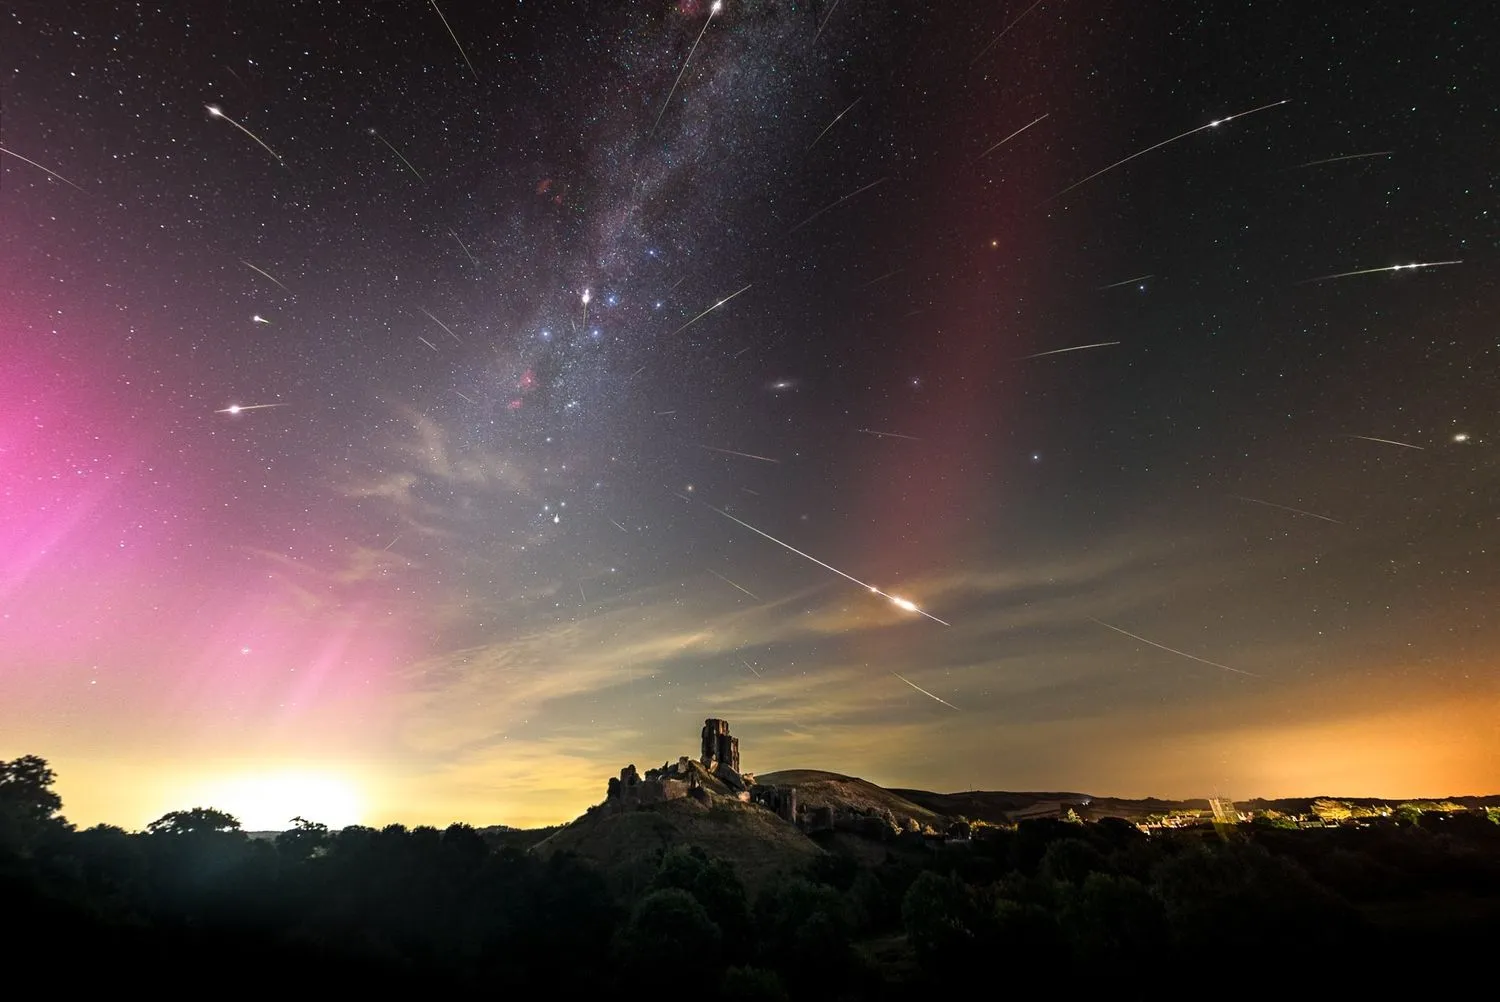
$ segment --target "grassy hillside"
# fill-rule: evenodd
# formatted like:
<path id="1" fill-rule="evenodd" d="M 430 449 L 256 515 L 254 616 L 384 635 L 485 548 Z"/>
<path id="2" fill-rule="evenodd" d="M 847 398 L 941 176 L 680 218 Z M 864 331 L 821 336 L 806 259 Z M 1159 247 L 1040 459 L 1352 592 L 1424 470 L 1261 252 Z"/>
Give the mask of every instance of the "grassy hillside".
<path id="1" fill-rule="evenodd" d="M 787 785 L 796 787 L 799 807 L 827 807 L 851 809 L 866 813 L 888 810 L 899 819 L 910 817 L 923 824 L 938 826 L 945 823 L 945 818 L 938 813 L 893 791 L 858 778 L 814 770 L 785 770 L 757 776 L 757 783 L 767 785 Z"/>
<path id="2" fill-rule="evenodd" d="M 711 808 L 689 797 L 619 814 L 588 813 L 538 843 L 532 851 L 544 857 L 554 852 L 571 851 L 601 867 L 620 891 L 629 895 L 642 888 L 655 871 L 658 859 L 666 848 L 677 845 L 699 846 L 707 853 L 730 862 L 745 885 L 754 892 L 776 876 L 802 868 L 824 852 L 797 828 L 763 808 L 729 799 L 715 799 Z"/>

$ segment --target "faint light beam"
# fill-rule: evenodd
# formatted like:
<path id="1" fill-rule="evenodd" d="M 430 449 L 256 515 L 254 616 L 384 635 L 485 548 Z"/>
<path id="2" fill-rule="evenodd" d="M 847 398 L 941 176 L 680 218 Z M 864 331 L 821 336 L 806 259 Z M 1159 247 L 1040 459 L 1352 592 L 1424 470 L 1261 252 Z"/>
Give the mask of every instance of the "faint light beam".
<path id="1" fill-rule="evenodd" d="M 780 464 L 781 461 L 773 458 L 727 449 L 709 446 L 700 444 L 700 448 L 710 451 L 751 459 L 773 464 Z"/>
<path id="2" fill-rule="evenodd" d="M 1045 113 L 1018 129 L 998 142 L 989 147 L 976 158 L 976 161 L 982 159 L 990 153 L 1004 145 L 1014 138 L 1041 121 L 1049 117 L 1049 113 Z"/>
<path id="3" fill-rule="evenodd" d="M 710 573 L 722 581 L 752 598 L 757 601 L 762 601 L 759 596 L 723 575 L 711 569 L 708 569 Z"/>
<path id="4" fill-rule="evenodd" d="M 437 4 L 435 0 L 431 0 L 431 4 L 459 51 L 464 61 L 477 81 L 478 76 L 476 71 L 461 43 Z"/>
<path id="5" fill-rule="evenodd" d="M 1119 340 L 1068 347 L 1040 352 L 1021 357 L 1016 360 L 1025 360 L 1063 353 L 1121 344 Z"/>
<path id="6" fill-rule="evenodd" d="M 963 712 L 958 707 L 912 682 L 900 674 L 893 671 L 893 675 L 915 690 L 942 704 L 959 712 Z"/>
<path id="7" fill-rule="evenodd" d="M 1215 662 L 1163 645 L 1092 617 L 1088 617 L 1091 622 L 1141 642 L 1176 655 L 1231 672 L 1248 676 L 1260 678 L 1264 676 Z"/>
<path id="8" fill-rule="evenodd" d="M 252 270 L 274 283 L 289 295 L 293 295 L 292 291 L 287 286 L 274 276 L 253 264 L 245 260 L 241 259 L 241 263 Z"/>
<path id="9" fill-rule="evenodd" d="M 817 211 L 790 229 L 788 235 L 795 232 L 818 218 L 829 211 L 888 180 L 888 177 L 882 177 L 859 189 L 846 195 L 832 203 Z"/>
<path id="10" fill-rule="evenodd" d="M 1348 437 L 1378 443 L 1386 444 L 1419 451 L 1425 451 L 1425 447 L 1410 444 L 1398 441 L 1376 437 L 1360 435 L 1349 433 L 1344 433 L 1344 437 Z"/>
<path id="11" fill-rule="evenodd" d="M 1231 498 L 1270 507 L 1336 524 L 1345 524 L 1340 521 L 1324 515 L 1297 508 L 1250 497 L 1230 494 Z"/>
<path id="12" fill-rule="evenodd" d="M 1007 33 L 1011 30 L 1034 9 L 1041 4 L 1042 0 L 1035 0 L 1035 2 L 1007 25 L 999 34 L 976 55 L 969 65 L 971 67 L 1005 37 Z"/>

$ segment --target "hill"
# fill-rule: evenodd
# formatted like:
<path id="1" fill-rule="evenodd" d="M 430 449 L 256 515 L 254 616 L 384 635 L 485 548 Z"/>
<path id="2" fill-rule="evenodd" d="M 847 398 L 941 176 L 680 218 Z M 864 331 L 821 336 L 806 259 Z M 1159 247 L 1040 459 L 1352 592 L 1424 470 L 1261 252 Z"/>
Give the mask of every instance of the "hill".
<path id="1" fill-rule="evenodd" d="M 796 788 L 799 808 L 832 808 L 836 811 L 870 814 L 888 811 L 899 821 L 910 818 L 923 825 L 939 826 L 947 821 L 945 816 L 903 795 L 906 791 L 888 790 L 860 778 L 816 770 L 783 770 L 757 776 L 757 783 L 764 785 L 791 786 Z"/>
<path id="2" fill-rule="evenodd" d="M 628 894 L 641 889 L 655 872 L 662 851 L 676 845 L 698 846 L 710 855 L 729 861 L 752 894 L 777 876 L 801 869 L 824 852 L 797 828 L 766 809 L 729 798 L 713 796 L 708 806 L 693 798 L 682 798 L 616 814 L 592 810 L 535 845 L 532 851 L 544 858 L 556 852 L 571 852 L 600 866 L 618 890 Z"/>

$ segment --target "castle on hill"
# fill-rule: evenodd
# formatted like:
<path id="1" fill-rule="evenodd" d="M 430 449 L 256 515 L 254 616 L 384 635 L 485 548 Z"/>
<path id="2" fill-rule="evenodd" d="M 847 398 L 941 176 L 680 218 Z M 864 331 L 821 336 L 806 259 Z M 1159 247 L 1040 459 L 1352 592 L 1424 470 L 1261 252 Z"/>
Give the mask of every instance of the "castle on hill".
<path id="1" fill-rule="evenodd" d="M 757 785 L 753 774 L 741 772 L 739 739 L 731 734 L 727 720 L 709 717 L 705 722 L 700 735 L 700 753 L 696 761 L 684 755 L 675 763 L 668 762 L 657 768 L 648 769 L 643 778 L 633 763 L 622 769 L 618 778 L 610 777 L 605 802 L 597 808 L 609 813 L 621 813 L 688 797 L 709 805 L 715 796 L 760 805 L 793 825 L 799 822 L 795 787 Z"/>

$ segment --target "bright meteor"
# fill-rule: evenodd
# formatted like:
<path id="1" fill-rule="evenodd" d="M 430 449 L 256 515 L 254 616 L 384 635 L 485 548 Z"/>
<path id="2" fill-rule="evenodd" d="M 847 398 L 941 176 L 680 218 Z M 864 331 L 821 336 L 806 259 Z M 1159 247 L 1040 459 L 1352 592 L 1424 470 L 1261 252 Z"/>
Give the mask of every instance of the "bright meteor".
<path id="1" fill-rule="evenodd" d="M 238 122 L 228 116 L 216 105 L 207 105 L 205 106 L 211 117 L 219 118 L 227 122 L 245 134 L 264 149 L 285 167 L 284 159 L 256 135 Z"/>
<path id="2" fill-rule="evenodd" d="M 747 285 L 725 297 L 707 308 L 675 330 L 668 336 L 672 336 L 681 332 L 694 324 L 708 314 L 725 305 L 731 300 L 749 289 L 752 285 Z"/>
<path id="3" fill-rule="evenodd" d="M 52 178 L 67 184 L 80 191 L 85 191 L 80 186 L 37 162 L 3 147 L 0 147 L 0 153 L 22 161 L 42 171 Z"/>
<path id="4" fill-rule="evenodd" d="M 243 412 L 254 410 L 288 406 L 290 404 L 284 403 L 268 403 L 270 404 L 250 405 L 242 405 L 234 404 L 222 409 L 216 410 L 215 413 L 237 415 Z"/>
<path id="5" fill-rule="evenodd" d="M 874 594 L 884 598 L 903 610 L 916 613 L 944 626 L 952 625 L 923 610 L 909 600 L 888 593 L 812 556 L 728 513 L 704 502 L 709 509 L 801 557 L 854 583 Z"/>
<path id="6" fill-rule="evenodd" d="M 1349 271 L 1322 276 L 1303 280 L 1296 284 L 1311 284 L 1341 278 L 1386 272 L 1395 272 L 1461 264 L 1462 260 L 1444 260 L 1446 261 L 1419 262 Z"/>
<path id="7" fill-rule="evenodd" d="M 648 135 L 648 139 L 654 133 L 671 102 L 676 91 L 698 45 L 715 17 L 722 10 L 722 0 L 715 0 L 710 9 L 709 15 L 698 35 L 695 39 L 689 51 Z"/>
<path id="8" fill-rule="evenodd" d="M 1064 353 L 1107 346 L 1117 345 L 1123 342 L 1119 341 L 1095 343 L 1045 351 L 1023 356 L 1019 360 L 1024 360 Z"/>
<path id="9" fill-rule="evenodd" d="M 1126 157 L 1088 176 L 1061 190 L 1048 201 L 1052 201 L 1102 175 L 1146 154 L 1194 134 L 1226 124 L 1238 118 L 1245 117 L 1254 113 L 1289 103 L 1290 98 L 1260 106 L 1219 119 L 1169 138 Z"/>

